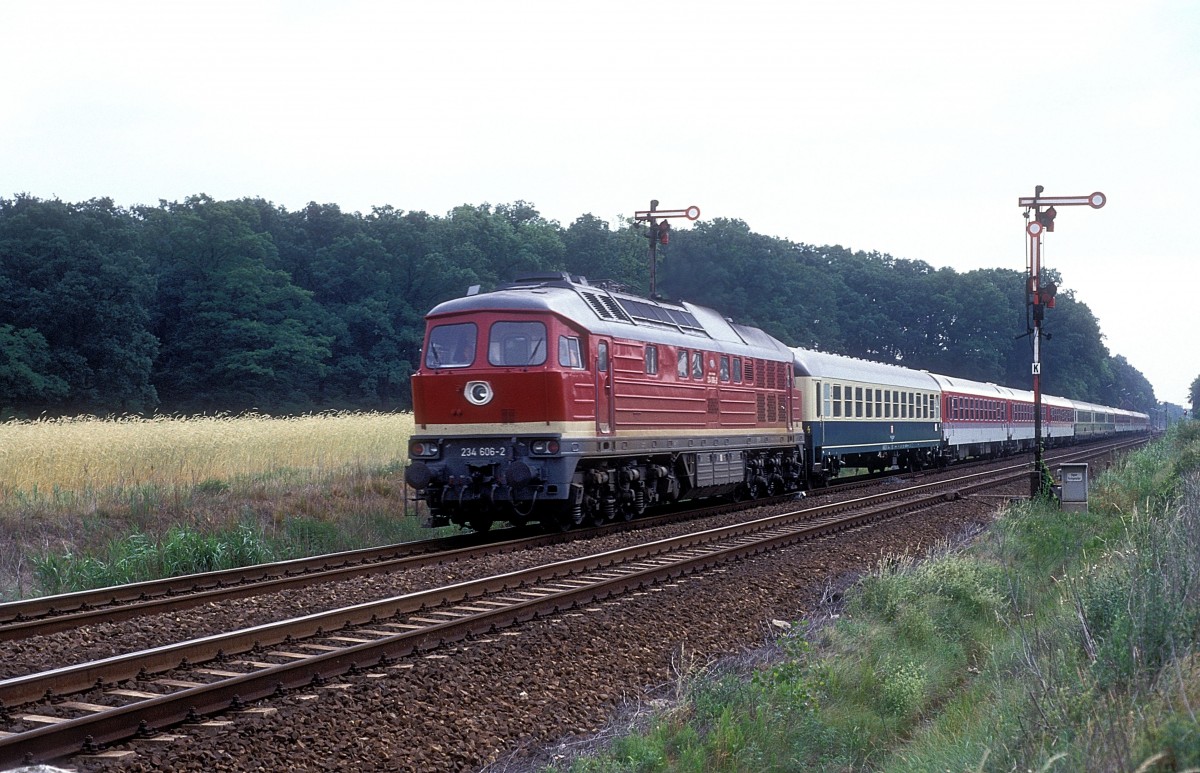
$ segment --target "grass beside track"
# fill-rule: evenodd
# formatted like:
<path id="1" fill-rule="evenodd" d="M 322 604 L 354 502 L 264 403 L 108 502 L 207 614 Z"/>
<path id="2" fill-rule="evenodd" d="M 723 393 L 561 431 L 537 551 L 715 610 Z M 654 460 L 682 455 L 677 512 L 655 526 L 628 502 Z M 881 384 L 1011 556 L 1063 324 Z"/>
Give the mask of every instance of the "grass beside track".
<path id="1" fill-rule="evenodd" d="M 406 518 L 403 472 L 413 421 L 411 414 L 329 413 L 288 418 L 214 416 L 99 419 L 93 417 L 0 423 L 0 600 L 93 587 L 399 541 L 421 536 L 415 518 Z"/>
<path id="2" fill-rule="evenodd" d="M 1129 456 L 1095 482 L 1087 514 L 1066 514 L 1043 501 L 1011 507 L 990 531 L 968 546 L 943 546 L 931 557 L 889 557 L 847 594 L 844 607 L 824 621 L 802 621 L 764 651 L 738 661 L 681 668 L 674 702 L 639 721 L 639 730 L 614 740 L 598 753 L 557 764 L 547 770 L 592 773 L 615 771 L 1167 771 L 1200 770 L 1200 422 L 1176 426 L 1162 441 Z"/>

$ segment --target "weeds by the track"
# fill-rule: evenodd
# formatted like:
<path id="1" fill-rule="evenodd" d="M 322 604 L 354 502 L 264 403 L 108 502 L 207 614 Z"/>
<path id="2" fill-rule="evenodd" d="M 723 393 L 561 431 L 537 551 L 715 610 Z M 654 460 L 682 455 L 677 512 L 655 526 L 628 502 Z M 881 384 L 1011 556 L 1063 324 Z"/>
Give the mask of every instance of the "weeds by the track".
<path id="1" fill-rule="evenodd" d="M 1038 501 L 1015 507 L 973 545 L 962 550 L 944 547 L 928 560 L 888 557 L 850 593 L 839 619 L 824 627 L 796 627 L 771 665 L 756 667 L 751 674 L 703 674 L 688 681 L 681 700 L 652 719 L 646 731 L 615 740 L 606 751 L 552 769 L 591 773 L 614 771 L 783 771 L 806 770 L 969 771 L 1200 771 L 1200 438 L 1200 422 L 1176 427 L 1163 441 L 1130 456 L 1096 482 L 1087 514 L 1068 514 Z"/>

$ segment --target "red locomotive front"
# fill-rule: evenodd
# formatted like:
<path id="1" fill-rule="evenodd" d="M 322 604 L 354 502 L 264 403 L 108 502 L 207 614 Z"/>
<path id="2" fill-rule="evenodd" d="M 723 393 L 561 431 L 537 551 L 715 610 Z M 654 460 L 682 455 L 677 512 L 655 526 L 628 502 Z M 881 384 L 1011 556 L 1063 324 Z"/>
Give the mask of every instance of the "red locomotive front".
<path id="1" fill-rule="evenodd" d="M 800 467 L 790 415 L 793 395 L 786 347 L 756 329 L 735 326 L 702 307 L 640 299 L 556 274 L 523 279 L 493 292 L 448 301 L 428 314 L 423 364 L 412 380 L 417 434 L 412 438 L 407 481 L 429 505 L 432 525 L 455 523 L 482 531 L 498 519 L 518 523 L 533 519 L 555 527 L 633 517 L 658 502 L 744 490 L 751 494 L 798 487 Z"/>

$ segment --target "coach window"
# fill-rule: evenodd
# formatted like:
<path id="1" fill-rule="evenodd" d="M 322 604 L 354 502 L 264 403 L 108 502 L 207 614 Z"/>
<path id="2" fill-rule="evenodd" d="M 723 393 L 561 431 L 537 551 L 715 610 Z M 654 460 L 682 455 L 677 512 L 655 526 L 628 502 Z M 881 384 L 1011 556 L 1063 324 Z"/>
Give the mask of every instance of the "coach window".
<path id="1" fill-rule="evenodd" d="M 833 417 L 842 417 L 842 385 L 833 385 L 832 388 L 833 409 L 832 414 Z"/>
<path id="2" fill-rule="evenodd" d="M 719 379 L 723 382 L 730 382 L 730 364 L 728 355 L 721 355 L 719 361 Z"/>
<path id="3" fill-rule="evenodd" d="M 688 368 L 688 350 L 684 349 L 678 349 L 677 372 L 677 376 L 680 378 L 687 378 L 689 373 Z"/>
<path id="4" fill-rule="evenodd" d="M 656 345 L 647 345 L 645 349 L 644 362 L 645 360 L 645 373 L 655 376 L 658 372 L 658 354 Z"/>
<path id="5" fill-rule="evenodd" d="M 816 381 L 818 397 L 817 404 L 817 416 L 822 417 L 831 415 L 831 385 L 827 383 L 823 385 Z"/>
<path id="6" fill-rule="evenodd" d="M 875 418 L 883 418 L 882 397 L 882 390 L 876 388 L 875 393 Z"/>
<path id="7" fill-rule="evenodd" d="M 742 363 L 741 358 L 734 357 L 732 360 L 732 375 L 734 383 L 741 383 L 743 378 Z"/>
<path id="8" fill-rule="evenodd" d="M 863 387 L 855 387 L 855 408 L 856 410 L 855 415 L 858 419 L 863 417 Z"/>
<path id="9" fill-rule="evenodd" d="M 568 368 L 579 369 L 583 367 L 580 346 L 580 342 L 577 337 L 559 336 L 558 357 L 560 366 Z"/>
<path id="10" fill-rule="evenodd" d="M 703 361 L 704 357 L 703 352 L 697 351 L 693 351 L 691 354 L 691 370 L 692 378 L 697 379 L 704 379 L 704 372 Z"/>
<path id="11" fill-rule="evenodd" d="M 477 330 L 475 323 L 459 323 L 461 324 L 438 325 L 431 330 L 425 360 L 425 366 L 432 369 L 466 367 L 473 363 L 475 357 Z"/>

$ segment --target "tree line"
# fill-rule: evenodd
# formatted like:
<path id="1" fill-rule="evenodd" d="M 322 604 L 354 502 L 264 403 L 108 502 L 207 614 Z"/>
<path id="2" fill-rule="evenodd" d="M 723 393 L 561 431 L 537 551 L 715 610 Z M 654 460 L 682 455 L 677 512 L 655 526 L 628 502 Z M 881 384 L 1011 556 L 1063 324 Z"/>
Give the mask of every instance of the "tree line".
<path id="1" fill-rule="evenodd" d="M 0 416 L 136 413 L 262 412 L 287 413 L 326 409 L 400 409 L 410 407 L 409 377 L 419 363 L 424 314 L 438 302 L 461 295 L 469 285 L 489 286 L 526 272 L 559 271 L 612 281 L 640 294 L 648 290 L 647 241 L 640 226 L 581 215 L 567 227 L 545 218 L 529 203 L 462 205 L 443 216 L 382 206 L 363 214 L 316 202 L 294 212 L 261 199 L 219 201 L 203 195 L 153 206 L 119 207 L 108 198 L 71 203 L 22 195 L 0 201 Z M 754 233 L 742 220 L 716 219 L 676 233 L 660 252 L 659 293 L 713 307 L 741 322 L 755 325 L 792 344 L 1028 389 L 1031 357 L 1023 273 L 999 268 L 963 273 L 885 254 L 803 244 Z M 1123 356 L 1109 354 L 1092 311 L 1067 290 L 1047 314 L 1043 388 L 1050 393 L 1149 412 L 1156 404 L 1152 386 Z"/>

